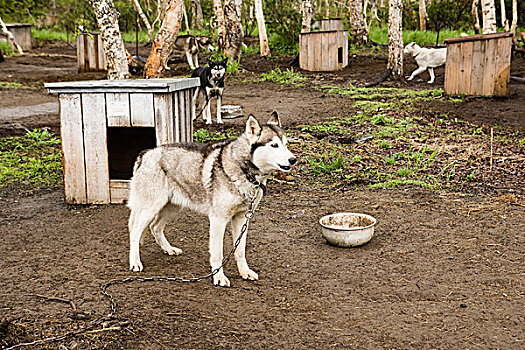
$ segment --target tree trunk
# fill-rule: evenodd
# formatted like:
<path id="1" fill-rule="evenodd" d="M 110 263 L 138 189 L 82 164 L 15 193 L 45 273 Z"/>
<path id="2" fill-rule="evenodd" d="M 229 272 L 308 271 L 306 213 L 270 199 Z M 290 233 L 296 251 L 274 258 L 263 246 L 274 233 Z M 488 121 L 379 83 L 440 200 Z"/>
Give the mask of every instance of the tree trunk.
<path id="1" fill-rule="evenodd" d="M 403 73 L 403 49 L 402 26 L 402 0 L 389 0 L 389 11 L 388 34 L 389 41 L 388 60 L 387 69 L 391 71 L 392 77 L 396 80 L 404 80 Z"/>
<path id="2" fill-rule="evenodd" d="M 240 10 L 241 0 L 225 0 L 224 10 L 225 24 L 225 29 L 224 52 L 225 56 L 236 60 L 240 59 L 242 51 L 242 45 L 244 37 L 240 16 Z"/>
<path id="3" fill-rule="evenodd" d="M 108 73 L 108 79 L 111 80 L 126 79 L 130 77 L 125 48 L 119 28 L 118 21 L 119 14 L 115 8 L 112 0 L 88 0 L 93 9 L 97 20 L 100 33 L 106 58 Z"/>
<path id="4" fill-rule="evenodd" d="M 368 41 L 367 36 L 365 32 L 364 18 L 363 9 L 363 0 L 349 0 L 350 16 L 350 31 L 352 38 L 352 42 L 355 43 L 363 44 Z"/>
<path id="5" fill-rule="evenodd" d="M 259 35 L 260 45 L 260 55 L 264 57 L 270 57 L 271 53 L 269 47 L 268 40 L 266 32 L 265 21 L 264 17 L 262 4 L 262 0 L 254 0 L 255 10 L 255 15 L 257 22 Z"/>
<path id="6" fill-rule="evenodd" d="M 480 29 L 480 23 L 478 11 L 479 7 L 479 1 L 481 0 L 473 0 L 472 5 L 472 15 L 474 19 L 474 28 L 475 34 L 479 34 L 481 33 Z"/>
<path id="7" fill-rule="evenodd" d="M 326 19 L 330 18 L 330 2 L 329 0 L 325 0 L 325 17 Z"/>
<path id="8" fill-rule="evenodd" d="M 13 48 L 14 48 L 18 51 L 20 55 L 23 55 L 24 53 L 22 49 L 15 40 L 12 34 L 7 28 L 0 16 L 0 20 L 1 32 L 4 33 L 7 37 L 9 41 L 11 41 Z"/>
<path id="9" fill-rule="evenodd" d="M 191 0 L 192 4 L 193 12 L 193 28 L 200 29 L 202 28 L 202 25 L 204 21 L 203 18 L 202 6 L 201 5 L 200 0 Z"/>
<path id="10" fill-rule="evenodd" d="M 165 16 L 160 29 L 153 41 L 151 51 L 144 69 L 144 78 L 158 78 L 163 75 L 167 62 L 168 58 L 172 51 L 174 44 L 182 23 L 183 0 L 169 0 Z"/>
<path id="11" fill-rule="evenodd" d="M 419 0 L 419 17 L 420 29 L 421 31 L 425 31 L 426 29 L 426 19 L 427 15 L 426 6 L 425 0 Z"/>
<path id="12" fill-rule="evenodd" d="M 483 34 L 487 34 L 496 33 L 496 12 L 494 0 L 481 0 L 482 13 L 483 27 Z"/>
<path id="13" fill-rule="evenodd" d="M 225 19 L 224 12 L 221 0 L 212 0 L 216 19 L 217 19 L 217 38 L 218 50 L 221 51 L 224 49 L 225 31 Z"/>
<path id="14" fill-rule="evenodd" d="M 505 0 L 500 0 L 501 20 L 501 24 L 504 29 L 506 32 L 509 31 L 509 25 L 508 21 L 506 17 L 505 4 Z"/>
<path id="15" fill-rule="evenodd" d="M 146 27 L 148 32 L 152 32 L 152 27 L 148 20 L 147 16 L 144 13 L 142 9 L 138 0 L 132 0 L 133 5 L 142 21 Z"/>
<path id="16" fill-rule="evenodd" d="M 514 47 L 518 47 L 518 42 L 516 36 L 516 30 L 518 17 L 517 8 L 517 0 L 513 0 L 512 3 L 512 21 L 510 30 L 513 34 L 513 39 Z M 521 34 L 524 41 L 525 43 L 525 39 L 523 36 L 523 31 Z"/>
<path id="17" fill-rule="evenodd" d="M 313 4 L 312 4 L 311 0 L 302 0 L 301 7 L 302 20 L 301 33 L 310 32 L 311 30 L 311 23 L 314 12 Z"/>

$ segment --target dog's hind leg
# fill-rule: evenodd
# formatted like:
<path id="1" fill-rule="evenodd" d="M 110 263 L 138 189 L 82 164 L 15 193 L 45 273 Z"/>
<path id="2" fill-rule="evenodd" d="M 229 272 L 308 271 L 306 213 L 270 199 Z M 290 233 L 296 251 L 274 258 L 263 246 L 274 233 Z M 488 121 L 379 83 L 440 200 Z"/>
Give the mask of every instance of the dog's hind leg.
<path id="1" fill-rule="evenodd" d="M 434 70 L 432 67 L 429 67 L 428 69 L 430 76 L 430 81 L 429 79 L 428 83 L 431 84 L 433 83 L 435 79 Z"/>
<path id="2" fill-rule="evenodd" d="M 204 90 L 205 97 L 204 106 L 203 104 L 203 109 L 205 109 L 204 113 L 204 119 L 206 120 L 206 124 L 212 124 L 210 100 L 211 100 L 211 90 L 208 88 L 206 88 L 205 92 Z"/>
<path id="3" fill-rule="evenodd" d="M 224 123 L 222 119 L 222 113 L 221 109 L 222 107 L 222 102 L 223 88 L 219 88 L 219 90 L 217 93 L 217 123 L 222 124 Z"/>
<path id="4" fill-rule="evenodd" d="M 187 52 L 186 53 L 186 57 L 190 67 L 193 70 L 197 68 L 195 66 L 192 58 L 192 55 L 189 51 Z"/>
<path id="5" fill-rule="evenodd" d="M 154 214 L 147 211 L 141 211 L 137 212 L 132 210 L 130 217 L 129 223 L 130 235 L 130 253 L 129 258 L 130 266 L 130 270 L 135 271 L 143 271 L 143 266 L 140 260 L 140 243 L 142 235 L 154 218 Z"/>
<path id="6" fill-rule="evenodd" d="M 161 212 L 156 218 L 149 226 L 152 233 L 157 243 L 166 254 L 171 255 L 178 255 L 182 254 L 182 250 L 178 248 L 171 245 L 166 238 L 164 234 L 164 229 L 167 223 L 167 219 L 163 216 L 165 215 Z"/>
<path id="7" fill-rule="evenodd" d="M 209 244 L 210 260 L 211 267 L 212 271 L 219 269 L 217 273 L 213 277 L 213 281 L 215 285 L 218 285 L 228 287 L 230 286 L 230 281 L 225 275 L 221 266 L 223 258 L 223 246 L 224 234 L 228 220 L 226 220 L 221 216 L 210 215 L 209 219 L 210 221 L 210 240 Z"/>
<path id="8" fill-rule="evenodd" d="M 258 280 L 258 274 L 249 268 L 246 260 L 245 253 L 245 248 L 246 244 L 247 234 L 248 227 L 246 225 L 246 231 L 241 239 L 237 248 L 234 255 L 236 260 L 239 273 L 243 279 L 252 280 Z M 246 220 L 244 213 L 238 213 L 233 217 L 231 222 L 232 226 L 232 231 L 233 241 L 235 245 L 235 243 L 241 233 L 242 228 Z"/>
<path id="9" fill-rule="evenodd" d="M 410 81 L 416 76 L 420 74 L 426 70 L 428 68 L 426 67 L 419 67 L 419 68 L 415 70 L 407 80 Z"/>
<path id="10" fill-rule="evenodd" d="M 200 67 L 199 66 L 198 59 L 198 54 L 194 54 L 193 57 L 193 61 L 196 68 Z"/>
<path id="11" fill-rule="evenodd" d="M 200 91 L 200 87 L 197 87 L 193 95 L 192 106 L 191 104 L 192 112 L 192 120 L 194 120 L 197 118 L 196 109 L 198 96 Z"/>

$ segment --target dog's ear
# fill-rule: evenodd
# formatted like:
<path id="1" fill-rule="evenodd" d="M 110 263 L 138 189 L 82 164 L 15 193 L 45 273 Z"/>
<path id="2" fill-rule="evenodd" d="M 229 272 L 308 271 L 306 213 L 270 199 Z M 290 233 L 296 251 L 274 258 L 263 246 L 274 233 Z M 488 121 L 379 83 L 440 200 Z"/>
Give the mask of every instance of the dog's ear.
<path id="1" fill-rule="evenodd" d="M 252 114 L 250 114 L 247 121 L 246 125 L 245 132 L 249 139 L 254 139 L 256 140 L 259 136 L 261 132 L 261 127 L 259 123 L 256 119 Z"/>
<path id="2" fill-rule="evenodd" d="M 281 122 L 277 112 L 275 111 L 273 111 L 270 118 L 267 122 L 267 124 L 274 125 L 281 127 Z"/>

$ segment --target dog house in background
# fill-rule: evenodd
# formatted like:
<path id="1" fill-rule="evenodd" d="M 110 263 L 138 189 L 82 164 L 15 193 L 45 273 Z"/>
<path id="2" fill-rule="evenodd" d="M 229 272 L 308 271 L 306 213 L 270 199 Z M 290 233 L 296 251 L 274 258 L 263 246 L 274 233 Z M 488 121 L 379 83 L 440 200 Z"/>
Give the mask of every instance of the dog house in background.
<path id="1" fill-rule="evenodd" d="M 444 90 L 446 94 L 454 95 L 461 94 L 480 96 L 508 96 L 508 85 L 510 77 L 510 73 L 512 38 L 512 32 L 469 36 L 444 39 L 447 46 L 447 53 Z"/>
<path id="2" fill-rule="evenodd" d="M 99 71 L 103 71 L 107 70 L 106 66 L 106 62 L 101 35 L 97 33 L 79 33 L 77 36 L 77 56 L 78 72 Z"/>
<path id="3" fill-rule="evenodd" d="M 12 23 L 6 23 L 6 28 L 13 36 L 18 45 L 25 51 L 32 49 L 32 43 L 31 39 L 32 37 L 31 32 L 32 24 Z M 0 33 L 0 41 L 8 42 L 7 36 Z"/>
<path id="4" fill-rule="evenodd" d="M 319 20 L 320 28 L 322 31 L 337 30 L 343 30 L 343 20 L 340 18 L 329 18 L 327 19 L 323 19 Z"/>
<path id="5" fill-rule="evenodd" d="M 142 150 L 152 148 L 158 145 L 176 142 L 191 142 L 193 138 L 192 109 L 191 105 L 194 91 L 199 85 L 199 78 L 180 78 L 178 79 L 148 79 L 109 81 L 91 81 L 48 83 L 44 85 L 50 93 L 57 93 L 59 97 L 64 177 L 64 190 L 65 202 L 71 204 L 85 204 L 122 203 L 127 199 L 133 167 L 136 157 Z"/>
<path id="6" fill-rule="evenodd" d="M 348 65 L 348 35 L 347 31 L 341 30 L 328 30 L 315 32 L 301 33 L 299 40 L 299 65 L 301 69 L 312 71 L 335 71 L 344 68 Z"/>

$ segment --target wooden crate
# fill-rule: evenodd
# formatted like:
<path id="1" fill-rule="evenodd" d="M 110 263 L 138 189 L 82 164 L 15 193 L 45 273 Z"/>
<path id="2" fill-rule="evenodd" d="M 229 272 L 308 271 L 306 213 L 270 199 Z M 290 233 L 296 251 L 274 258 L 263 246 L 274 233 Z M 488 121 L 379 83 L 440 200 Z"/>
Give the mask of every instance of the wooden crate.
<path id="1" fill-rule="evenodd" d="M 320 28 L 322 31 L 337 30 L 343 30 L 343 20 L 340 18 L 330 18 L 328 19 L 323 19 L 319 20 Z"/>
<path id="2" fill-rule="evenodd" d="M 451 95 L 464 94 L 478 96 L 508 96 L 509 92 L 508 87 L 510 76 L 512 33 L 498 33 L 496 34 L 476 35 L 463 37 L 451 38 L 444 40 L 447 47 L 447 55 L 445 71 L 445 82 L 444 89 L 445 93 Z"/>
<path id="3" fill-rule="evenodd" d="M 192 110 L 191 105 L 194 91 L 199 85 L 199 78 L 181 78 L 177 79 L 140 79 L 136 80 L 63 82 L 44 84 L 50 93 L 57 93 L 59 98 L 64 177 L 64 192 L 65 202 L 71 204 L 86 204 L 121 203 L 127 200 L 132 168 L 137 155 L 144 149 L 175 142 L 191 142 L 193 138 Z"/>
<path id="4" fill-rule="evenodd" d="M 31 32 L 32 24 L 10 23 L 6 23 L 6 27 L 12 34 L 15 40 L 20 47 L 25 51 L 32 49 Z M 0 34 L 0 41 L 8 42 L 7 36 Z"/>
<path id="5" fill-rule="evenodd" d="M 299 62 L 300 68 L 309 71 L 335 71 L 345 68 L 348 64 L 348 35 L 347 31 L 337 30 L 331 30 L 329 31 L 321 31 L 317 32 L 301 33 L 299 47 L 300 47 Z"/>
<path id="6" fill-rule="evenodd" d="M 77 35 L 77 54 L 78 72 L 99 71 L 103 71 L 107 70 L 106 66 L 106 62 L 101 35 L 97 33 L 81 33 Z"/>

